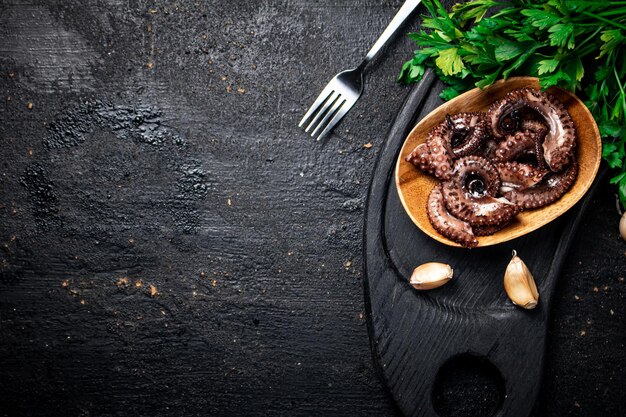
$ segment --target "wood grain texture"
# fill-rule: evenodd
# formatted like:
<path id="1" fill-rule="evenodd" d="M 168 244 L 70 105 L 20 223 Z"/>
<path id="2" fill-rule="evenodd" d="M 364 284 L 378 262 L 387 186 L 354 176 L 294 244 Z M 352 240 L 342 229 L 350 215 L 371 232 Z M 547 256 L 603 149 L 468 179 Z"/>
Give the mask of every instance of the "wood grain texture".
<path id="1" fill-rule="evenodd" d="M 404 158 L 418 145 L 427 141 L 429 132 L 445 118 L 446 114 L 455 114 L 463 112 L 485 112 L 493 102 L 502 98 L 510 91 L 524 87 L 539 88 L 538 79 L 530 77 L 514 77 L 506 81 L 502 80 L 483 90 L 477 88 L 467 92 L 435 109 L 412 129 L 405 141 L 399 154 L 395 170 L 395 178 L 400 200 L 411 220 L 425 233 L 437 241 L 452 246 L 461 246 L 443 236 L 434 229 L 426 213 L 427 200 L 431 190 L 438 180 L 418 170 Z M 599 130 L 590 112 L 581 100 L 573 94 L 560 88 L 552 88 L 547 91 L 558 99 L 566 108 L 574 121 L 577 137 L 576 159 L 579 165 L 578 175 L 575 182 L 567 193 L 554 203 L 538 209 L 525 211 L 517 215 L 510 225 L 492 235 L 478 237 L 479 246 L 491 246 L 514 239 L 542 227 L 566 212 L 582 198 L 592 184 L 598 171 L 601 162 L 602 146 Z"/>

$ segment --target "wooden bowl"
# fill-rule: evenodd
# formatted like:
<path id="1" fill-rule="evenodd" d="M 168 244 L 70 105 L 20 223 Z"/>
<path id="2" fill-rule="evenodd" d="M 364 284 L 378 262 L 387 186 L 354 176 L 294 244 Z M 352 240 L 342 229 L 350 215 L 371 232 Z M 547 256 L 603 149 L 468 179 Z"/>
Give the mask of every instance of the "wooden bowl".
<path id="1" fill-rule="evenodd" d="M 477 88 L 467 92 L 445 103 L 433 111 L 416 125 L 406 139 L 400 153 L 396 166 L 396 183 L 400 199 L 411 220 L 425 233 L 434 239 L 449 246 L 460 246 L 437 232 L 432 226 L 427 216 L 426 209 L 428 196 L 432 189 L 440 180 L 423 173 L 405 160 L 406 156 L 419 144 L 425 142 L 431 129 L 444 120 L 446 114 L 454 114 L 463 112 L 486 111 L 491 103 L 502 98 L 512 90 L 525 87 L 539 88 L 538 79 L 533 77 L 516 77 L 505 80 L 501 80 L 482 90 Z M 597 173 L 601 159 L 602 142 L 598 128 L 590 112 L 580 99 L 572 93 L 554 86 L 547 91 L 556 97 L 568 110 L 574 122 L 578 145 L 576 151 L 579 168 L 577 179 L 570 190 L 556 202 L 541 208 L 525 211 L 517 215 L 515 219 L 510 225 L 493 235 L 478 237 L 479 247 L 493 245 L 514 239 L 544 226 L 564 213 L 582 198 L 591 185 Z"/>

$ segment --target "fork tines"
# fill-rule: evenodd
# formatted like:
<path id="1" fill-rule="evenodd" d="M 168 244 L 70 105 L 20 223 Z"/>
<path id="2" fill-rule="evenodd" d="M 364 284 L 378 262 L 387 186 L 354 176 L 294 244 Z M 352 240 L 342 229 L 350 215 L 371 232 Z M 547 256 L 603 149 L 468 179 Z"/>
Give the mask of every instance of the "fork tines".
<path id="1" fill-rule="evenodd" d="M 345 105 L 346 99 L 338 92 L 333 89 L 331 85 L 328 85 L 317 98 L 299 123 L 299 127 L 303 127 L 306 124 L 305 132 L 309 132 L 312 128 L 311 136 L 320 139 L 328 134 L 345 114 L 348 110 Z M 318 136 L 318 132 L 321 132 Z"/>

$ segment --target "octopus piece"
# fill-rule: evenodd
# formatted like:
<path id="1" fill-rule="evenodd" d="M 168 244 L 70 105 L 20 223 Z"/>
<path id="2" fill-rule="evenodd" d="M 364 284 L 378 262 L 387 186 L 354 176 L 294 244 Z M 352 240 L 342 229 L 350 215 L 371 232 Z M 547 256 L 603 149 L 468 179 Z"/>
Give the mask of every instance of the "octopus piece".
<path id="1" fill-rule="evenodd" d="M 476 151 L 482 144 L 488 133 L 488 126 L 483 115 L 479 113 L 461 113 L 453 116 L 446 115 L 446 120 L 431 130 L 426 144 L 421 144 L 417 147 L 407 156 L 406 160 L 425 172 L 447 181 L 451 174 L 453 159 L 468 155 Z"/>
<path id="2" fill-rule="evenodd" d="M 546 130 L 535 132 L 528 130 L 523 131 L 519 131 L 511 135 L 506 136 L 504 140 L 495 145 L 491 155 L 494 162 L 501 162 L 512 161 L 518 158 L 531 155 L 537 159 L 538 166 L 543 158 L 543 153 L 541 149 L 541 144 L 546 133 Z"/>
<path id="3" fill-rule="evenodd" d="M 497 169 L 489 160 L 480 156 L 469 156 L 458 159 L 455 163 L 452 178 L 442 184 L 442 190 L 446 207 L 451 214 L 473 226 L 491 226 L 509 222 L 515 216 L 519 210 L 516 205 L 503 198 L 495 198 L 500 189 L 501 183 Z"/>
<path id="4" fill-rule="evenodd" d="M 532 118 L 521 119 L 521 125 L 520 125 L 522 130 L 526 130 L 537 133 L 547 133 L 547 126 L 540 121 Z"/>
<path id="5" fill-rule="evenodd" d="M 475 154 L 480 155 L 485 157 L 489 159 L 493 159 L 495 151 L 497 147 L 499 142 L 495 141 L 493 138 L 489 137 L 484 142 L 480 149 Z"/>
<path id="6" fill-rule="evenodd" d="M 419 144 L 406 158 L 406 161 L 412 164 L 422 171 L 428 174 L 433 175 L 437 178 L 442 180 L 446 180 L 450 178 L 452 169 L 453 154 L 447 143 L 443 139 L 440 135 L 432 135 L 436 130 L 432 130 L 426 143 Z"/>
<path id="7" fill-rule="evenodd" d="M 502 182 L 500 192 L 514 190 L 512 189 L 523 190 L 532 187 L 540 183 L 549 172 L 548 170 L 542 169 L 529 164 L 517 162 L 506 162 L 495 164 Z"/>
<path id="8" fill-rule="evenodd" d="M 406 161 L 410 163 L 422 171 L 426 173 L 431 175 L 435 175 L 436 169 L 432 162 L 432 157 L 427 143 L 422 143 L 415 148 L 406 158 Z"/>
<path id="9" fill-rule="evenodd" d="M 446 122 L 438 126 L 442 131 L 442 135 L 448 138 L 449 143 L 455 158 L 466 156 L 471 154 L 479 148 L 488 134 L 489 128 L 483 113 L 461 113 L 453 116 L 446 115 Z"/>
<path id="10" fill-rule="evenodd" d="M 551 95 L 532 88 L 523 88 L 509 92 L 503 99 L 492 104 L 488 112 L 488 118 L 493 136 L 499 140 L 521 129 L 524 111 L 530 109 L 540 115 L 547 126 L 548 130 L 542 145 L 545 160 L 549 168 L 555 172 L 559 172 L 573 160 L 573 153 L 576 142 L 576 135 L 573 122 L 565 107 Z"/>
<path id="11" fill-rule="evenodd" d="M 451 240 L 469 248 L 476 247 L 478 242 L 469 224 L 451 215 L 446 208 L 444 202 L 441 184 L 437 184 L 430 193 L 427 204 L 427 214 L 430 222 L 435 230 Z"/>
<path id="12" fill-rule="evenodd" d="M 472 228 L 473 232 L 475 236 L 487 236 L 492 235 L 497 232 L 503 229 L 504 227 L 508 226 L 510 222 L 505 222 L 507 223 L 503 223 L 491 226 L 476 226 Z"/>
<path id="13" fill-rule="evenodd" d="M 539 183 L 532 187 L 525 189 L 514 188 L 510 190 L 502 189 L 502 194 L 509 200 L 523 209 L 532 209 L 544 206 L 557 200 L 571 188 L 577 176 L 578 170 L 578 166 L 575 160 L 564 171 L 557 173 L 550 173 Z"/>

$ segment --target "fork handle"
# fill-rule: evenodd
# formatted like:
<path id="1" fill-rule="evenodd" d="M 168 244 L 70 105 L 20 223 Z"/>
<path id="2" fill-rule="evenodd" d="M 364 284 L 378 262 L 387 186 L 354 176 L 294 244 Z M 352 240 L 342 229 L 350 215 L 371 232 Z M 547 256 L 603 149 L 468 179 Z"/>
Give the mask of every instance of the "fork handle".
<path id="1" fill-rule="evenodd" d="M 381 35 L 371 48 L 367 54 L 366 57 L 360 66 L 361 69 L 370 62 L 381 50 L 388 42 L 407 19 L 417 6 L 420 4 L 421 0 L 406 0 L 397 13 Z"/>

